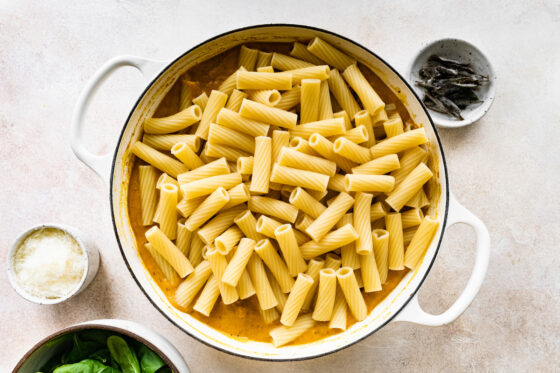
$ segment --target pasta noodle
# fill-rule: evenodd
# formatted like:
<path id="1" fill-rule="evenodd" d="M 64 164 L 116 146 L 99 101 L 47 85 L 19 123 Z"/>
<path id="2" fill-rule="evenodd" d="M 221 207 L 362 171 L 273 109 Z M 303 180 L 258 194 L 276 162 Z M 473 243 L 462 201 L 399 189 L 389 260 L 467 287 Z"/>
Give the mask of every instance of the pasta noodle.
<path id="1" fill-rule="evenodd" d="M 299 214 L 295 224 L 296 229 L 300 231 L 304 231 L 313 221 L 313 219 L 309 216 L 303 213 L 304 214 Z"/>
<path id="2" fill-rule="evenodd" d="M 297 274 L 306 271 L 307 265 L 303 258 L 296 239 L 295 234 L 290 224 L 284 224 L 275 229 L 274 234 L 287 265 L 290 276 L 297 276 Z"/>
<path id="3" fill-rule="evenodd" d="M 284 147 L 280 151 L 279 155 L 276 160 L 277 163 L 281 165 L 323 174 L 330 176 L 334 176 L 337 168 L 336 163 L 322 158 L 299 152 L 291 148 Z"/>
<path id="4" fill-rule="evenodd" d="M 213 176 L 228 174 L 231 173 L 227 162 L 225 158 L 221 158 L 217 160 L 206 164 L 205 165 L 191 171 L 180 174 L 176 177 L 180 185 L 181 185 Z"/>
<path id="5" fill-rule="evenodd" d="M 409 201 L 433 175 L 431 171 L 424 163 L 420 163 L 400 184 L 396 186 L 394 190 L 389 194 L 385 201 L 396 211 L 400 211 L 407 201 Z"/>
<path id="6" fill-rule="evenodd" d="M 239 205 L 219 213 L 201 228 L 197 232 L 198 235 L 203 242 L 208 245 L 214 242 L 215 238 L 216 238 L 234 223 L 234 218 L 247 208 L 245 205 Z"/>
<path id="7" fill-rule="evenodd" d="M 220 158 L 225 157 L 228 161 L 232 162 L 236 162 L 236 160 L 240 157 L 246 156 L 250 156 L 251 154 L 247 152 L 229 146 L 216 144 L 211 144 L 207 142 L 205 145 L 204 152 L 200 155 L 202 160 L 204 155 L 206 157 L 216 158 Z"/>
<path id="8" fill-rule="evenodd" d="M 356 113 L 354 118 L 356 127 L 363 125 L 366 129 L 368 135 L 368 139 L 364 145 L 367 147 L 372 147 L 376 142 L 375 133 L 373 127 L 373 122 L 370 114 L 367 110 L 363 110 Z"/>
<path id="9" fill-rule="evenodd" d="M 211 275 L 205 285 L 194 306 L 193 309 L 198 312 L 208 317 L 210 314 L 220 294 L 219 286 L 215 275 Z"/>
<path id="10" fill-rule="evenodd" d="M 345 135 L 340 136 L 354 143 L 355 144 L 361 144 L 367 141 L 369 136 L 365 126 L 364 125 L 360 125 L 360 126 L 350 129 L 346 131 Z"/>
<path id="11" fill-rule="evenodd" d="M 216 119 L 216 123 L 234 130 L 239 131 L 252 136 L 265 136 L 268 132 L 270 126 L 254 120 L 248 119 L 242 116 L 234 111 L 224 108 L 219 113 Z"/>
<path id="12" fill-rule="evenodd" d="M 318 217 L 326 210 L 325 206 L 314 198 L 301 187 L 296 187 L 290 195 L 289 200 L 290 203 L 314 219 Z"/>
<path id="13" fill-rule="evenodd" d="M 211 123 L 209 128 L 208 141 L 210 145 L 223 145 L 240 149 L 251 154 L 255 152 L 255 141 L 253 137 L 229 128 L 215 123 Z"/>
<path id="14" fill-rule="evenodd" d="M 296 114 L 277 108 L 269 107 L 263 104 L 246 99 L 244 99 L 241 105 L 240 114 L 244 117 L 262 122 L 289 129 L 295 128 L 298 116 Z"/>
<path id="15" fill-rule="evenodd" d="M 350 160 L 339 155 L 334 152 L 334 147 L 333 143 L 320 134 L 314 132 L 309 139 L 309 145 L 313 151 L 319 154 L 323 157 L 336 163 L 338 167 L 339 167 L 346 172 L 351 172 L 352 167 L 356 166 L 356 164 Z"/>
<path id="16" fill-rule="evenodd" d="M 201 120 L 202 110 L 198 105 L 193 105 L 171 116 L 163 118 L 149 118 L 144 121 L 144 132 L 150 134 L 169 134 L 186 128 L 200 121 Z"/>
<path id="17" fill-rule="evenodd" d="M 353 174 L 374 175 L 382 175 L 400 168 L 400 164 L 398 156 L 395 154 L 389 154 L 375 159 L 361 165 L 353 168 L 352 171 Z"/>
<path id="18" fill-rule="evenodd" d="M 337 197 L 334 203 L 330 206 L 306 229 L 306 233 L 316 242 L 320 241 L 332 228 L 341 217 L 351 208 L 354 203 L 354 199 L 345 192 L 341 192 Z"/>
<path id="19" fill-rule="evenodd" d="M 208 135 L 210 124 L 215 121 L 219 111 L 224 108 L 228 97 L 228 95 L 224 93 L 217 90 L 212 90 L 207 103 L 206 107 L 203 112 L 197 129 L 195 134 L 205 140 L 208 140 Z"/>
<path id="20" fill-rule="evenodd" d="M 206 198 L 193 212 L 187 219 L 185 224 L 188 229 L 192 231 L 196 230 L 212 217 L 215 214 L 229 201 L 229 196 L 227 192 L 223 187 L 219 187 Z"/>
<path id="21" fill-rule="evenodd" d="M 215 191 L 219 186 L 228 189 L 234 187 L 242 182 L 240 174 L 236 173 L 212 176 L 206 178 L 193 181 L 180 185 L 185 199 L 191 199 L 210 194 Z"/>
<path id="22" fill-rule="evenodd" d="M 273 130 L 272 135 L 272 162 L 276 162 L 278 158 L 283 147 L 288 147 L 289 143 L 290 135 L 288 131 Z"/>
<path id="23" fill-rule="evenodd" d="M 205 198 L 205 196 L 203 196 L 196 198 L 187 200 L 183 199 L 178 203 L 176 207 L 177 211 L 181 214 L 182 217 L 187 218 L 192 214 L 192 213 Z"/>
<path id="24" fill-rule="evenodd" d="M 262 261 L 258 255 L 253 254 L 248 263 L 247 268 L 256 291 L 257 297 L 261 310 L 267 310 L 277 306 L 278 302 L 271 287 Z"/>
<path id="25" fill-rule="evenodd" d="M 146 242 L 145 247 L 151 255 L 158 266 L 164 275 L 167 280 L 172 284 L 177 284 L 180 280 L 180 279 L 176 272 L 170 264 L 155 250 L 151 244 L 147 243 Z"/>
<path id="26" fill-rule="evenodd" d="M 240 108 L 243 99 L 248 97 L 248 94 L 239 90 L 235 89 L 233 89 L 226 104 L 225 108 L 234 112 L 238 112 Z"/>
<path id="27" fill-rule="evenodd" d="M 304 170 L 283 166 L 277 163 L 275 163 L 272 170 L 270 181 L 277 183 L 303 187 L 309 189 L 319 191 L 326 191 L 330 176 L 320 173 Z M 289 222 L 294 222 L 294 220 Z"/>
<path id="28" fill-rule="evenodd" d="M 242 157 L 238 158 L 237 163 L 237 170 L 240 174 L 245 175 L 249 175 L 253 173 L 254 157 L 252 156 L 248 157 Z"/>
<path id="29" fill-rule="evenodd" d="M 222 210 L 226 210 L 230 208 L 241 204 L 248 201 L 250 198 L 250 194 L 249 190 L 245 184 L 241 183 L 228 190 L 229 197 L 229 201 L 223 206 Z"/>
<path id="30" fill-rule="evenodd" d="M 189 251 L 191 245 L 193 234 L 190 230 L 188 230 L 184 224 L 178 221 L 177 226 L 177 232 L 176 245 L 183 254 L 188 257 Z"/>
<path id="31" fill-rule="evenodd" d="M 332 315 L 329 325 L 329 328 L 333 329 L 337 329 L 346 330 L 347 320 L 347 304 L 344 295 L 339 287 L 337 287 L 336 292 Z"/>
<path id="32" fill-rule="evenodd" d="M 294 281 L 290 275 L 287 267 L 285 263 L 278 254 L 268 239 L 265 239 L 258 242 L 255 247 L 255 251 L 257 254 L 267 266 L 273 276 L 276 280 L 283 293 L 287 293 L 291 291 Z"/>
<path id="33" fill-rule="evenodd" d="M 209 263 L 213 273 L 216 278 L 221 297 L 224 304 L 231 304 L 238 300 L 239 296 L 235 287 L 227 284 L 222 281 L 222 278 L 226 269 L 228 265 L 227 259 L 215 249 L 212 248 L 207 251 L 207 259 Z"/>
<path id="34" fill-rule="evenodd" d="M 240 49 L 238 62 L 238 66 L 243 67 L 248 70 L 251 71 L 255 70 L 259 53 L 259 50 L 249 48 L 244 45 L 242 45 Z"/>
<path id="35" fill-rule="evenodd" d="M 308 313 L 297 318 L 289 328 L 283 325 L 274 329 L 270 331 L 270 336 L 271 336 L 274 347 L 279 347 L 284 345 L 294 340 L 303 334 L 314 326 L 315 322 Z"/>
<path id="36" fill-rule="evenodd" d="M 203 260 L 202 255 L 202 251 L 204 247 L 204 244 L 197 235 L 193 235 L 188 255 L 189 260 L 193 266 L 198 266 L 202 261 Z"/>
<path id="37" fill-rule="evenodd" d="M 371 160 L 371 155 L 369 149 L 356 144 L 347 139 L 343 137 L 337 138 L 334 143 L 334 152 L 339 155 L 344 157 L 352 161 L 360 164 L 365 163 Z"/>
<path id="38" fill-rule="evenodd" d="M 375 229 L 372 233 L 373 250 L 381 284 L 384 284 L 387 280 L 389 265 L 388 267 L 389 234 L 386 230 L 380 229 Z"/>
<path id="39" fill-rule="evenodd" d="M 173 146 L 177 143 L 182 142 L 186 143 L 193 151 L 197 152 L 200 148 L 201 143 L 199 137 L 195 135 L 185 134 L 176 134 L 158 135 L 144 134 L 142 138 L 142 142 L 147 145 L 157 150 L 170 151 Z"/>
<path id="40" fill-rule="evenodd" d="M 222 278 L 222 282 L 232 286 L 237 286 L 237 285 L 254 250 L 255 244 L 256 244 L 254 240 L 246 238 L 242 238 L 239 244 L 237 249 L 234 254 L 227 267 Z"/>
<path id="41" fill-rule="evenodd" d="M 323 40 L 317 37 L 316 37 L 308 44 L 307 49 L 313 54 L 330 65 L 338 69 L 343 70 L 352 64 L 356 63 L 356 60 L 350 57 L 336 48 L 332 46 Z"/>
<path id="42" fill-rule="evenodd" d="M 153 247 L 175 270 L 182 279 L 193 271 L 192 265 L 179 249 L 172 242 L 157 226 L 152 226 L 145 234 L 147 240 Z"/>
<path id="43" fill-rule="evenodd" d="M 269 189 L 270 176 L 272 160 L 272 140 L 268 137 L 260 136 L 256 138 L 255 155 L 250 191 L 256 193 L 268 193 Z"/>
<path id="44" fill-rule="evenodd" d="M 225 255 L 229 254 L 233 249 L 233 248 L 240 240 L 243 236 L 242 232 L 235 226 L 232 226 L 215 239 L 214 241 L 216 249 L 220 254 Z"/>
<path id="45" fill-rule="evenodd" d="M 335 301 L 337 281 L 336 276 L 336 272 L 331 268 L 324 268 L 326 269 L 321 269 L 319 277 L 319 286 L 317 300 L 312 316 L 313 319 L 317 321 L 330 321 L 331 319 Z"/>
<path id="46" fill-rule="evenodd" d="M 284 110 L 288 110 L 300 103 L 301 97 L 301 87 L 298 85 L 287 91 L 282 94 L 281 97 L 280 102 L 274 106 L 278 109 Z"/>
<path id="47" fill-rule="evenodd" d="M 404 229 L 420 225 L 424 217 L 424 215 L 421 209 L 419 208 L 415 208 L 410 210 L 401 213 L 402 224 L 403 228 Z"/>
<path id="48" fill-rule="evenodd" d="M 384 217 L 387 213 L 387 211 L 384 206 L 382 202 L 375 202 L 371 207 L 370 214 L 370 218 L 371 222 L 373 222 Z"/>
<path id="49" fill-rule="evenodd" d="M 270 73 L 246 71 L 237 71 L 237 89 L 264 90 L 289 90 L 292 86 L 292 75 L 289 73 Z"/>
<path id="50" fill-rule="evenodd" d="M 398 153 L 413 147 L 426 143 L 428 140 L 426 136 L 424 128 L 418 128 L 387 139 L 374 145 L 370 150 L 373 158 L 378 158 L 385 155 Z"/>
<path id="51" fill-rule="evenodd" d="M 160 230 L 171 240 L 175 240 L 177 233 L 177 212 L 176 212 L 178 188 L 172 184 L 163 184 L 160 193 L 161 215 L 159 219 Z"/>
<path id="52" fill-rule="evenodd" d="M 311 241 L 306 242 L 300 246 L 301 252 L 305 260 L 306 259 L 310 259 L 349 244 L 357 240 L 358 234 L 351 224 L 346 224 L 345 226 L 341 227 L 336 230 L 329 233 L 322 238 L 319 242 Z"/>
<path id="53" fill-rule="evenodd" d="M 361 110 L 350 90 L 346 84 L 342 76 L 338 70 L 334 69 L 330 71 L 330 76 L 328 80 L 329 88 L 331 92 L 342 109 L 352 118 Z"/>
<path id="54" fill-rule="evenodd" d="M 285 202 L 266 197 L 254 196 L 249 201 L 249 209 L 254 212 L 273 216 L 289 222 L 294 223 L 297 217 L 298 210 L 293 206 Z"/>
<path id="55" fill-rule="evenodd" d="M 175 293 L 175 299 L 176 303 L 183 307 L 186 307 L 191 304 L 195 297 L 211 275 L 213 275 L 209 264 L 206 260 L 198 264 L 194 270 L 178 287 Z"/>
<path id="56" fill-rule="evenodd" d="M 203 91 L 200 95 L 193 99 L 192 100 L 193 104 L 197 105 L 201 108 L 200 109 L 204 111 L 208 102 L 208 97 L 206 93 L 204 92 Z"/>
<path id="57" fill-rule="evenodd" d="M 150 225 L 153 223 L 153 219 L 156 209 L 157 204 L 156 185 L 158 178 L 158 174 L 155 168 L 149 165 L 147 166 L 139 166 L 139 175 L 140 195 L 142 215 L 142 226 Z"/>
<path id="58" fill-rule="evenodd" d="M 356 93 L 360 99 L 365 108 L 369 111 L 370 115 L 375 116 L 377 115 L 379 111 L 383 110 L 385 105 L 384 103 L 364 76 L 356 64 L 347 66 L 343 73 L 344 78 Z"/>
<path id="59" fill-rule="evenodd" d="M 401 215 L 400 213 L 390 213 L 385 216 L 385 220 L 386 228 L 389 233 L 389 269 L 394 270 L 400 270 L 404 269 L 403 260 L 404 262 L 404 252 L 403 235 Z"/>
<path id="60" fill-rule="evenodd" d="M 303 79 L 301 82 L 301 89 L 300 112 L 300 124 L 318 121 L 319 111 L 319 104 L 321 85 L 321 81 L 317 79 Z"/>
<path id="61" fill-rule="evenodd" d="M 186 167 L 192 170 L 193 169 L 203 166 L 204 164 L 198 156 L 187 144 L 183 142 L 179 142 L 174 145 L 170 150 L 172 155 L 179 159 Z"/>
<path id="62" fill-rule="evenodd" d="M 179 174 L 187 171 L 187 167 L 180 162 L 156 150 L 141 142 L 135 142 L 131 149 L 132 153 L 141 159 L 158 169 L 176 178 L 178 174 Z"/>
<path id="63" fill-rule="evenodd" d="M 269 66 L 271 65 L 271 62 L 273 53 L 264 52 L 259 50 L 258 54 L 256 66 L 257 68 Z"/>
<path id="64" fill-rule="evenodd" d="M 290 131 L 291 135 L 300 137 L 306 140 L 310 138 L 313 134 L 317 133 L 326 137 L 346 134 L 346 130 L 343 118 L 333 118 L 319 121 L 311 122 L 296 126 Z"/>
<path id="65" fill-rule="evenodd" d="M 338 282 L 343 293 L 349 308 L 352 314 L 357 321 L 362 321 L 367 315 L 367 308 L 363 297 L 360 292 L 360 289 L 353 270 L 348 267 L 342 267 L 337 272 L 337 276 Z"/>
<path id="66" fill-rule="evenodd" d="M 272 67 L 282 71 L 298 69 L 303 68 L 310 67 L 314 66 L 314 64 L 295 58 L 279 53 L 273 53 L 271 63 Z"/>
<path id="67" fill-rule="evenodd" d="M 249 97 L 252 100 L 266 105 L 272 107 L 279 103 L 281 99 L 281 95 L 279 91 L 275 89 L 271 89 L 269 90 L 253 90 Z"/>
<path id="68" fill-rule="evenodd" d="M 306 296 L 301 309 L 304 312 L 308 312 L 312 307 L 312 303 L 314 299 L 319 282 L 319 273 L 321 269 L 325 266 L 325 260 L 319 258 L 315 258 L 310 260 L 307 267 L 305 273 L 312 278 L 313 282 Z"/>
<path id="69" fill-rule="evenodd" d="M 394 179 L 392 176 L 384 175 L 360 175 L 346 174 L 344 179 L 346 191 L 357 192 L 363 191 L 364 192 L 384 192 L 386 193 L 392 191 L 394 187 Z"/>
<path id="70" fill-rule="evenodd" d="M 294 42 L 292 52 L 291 50 L 290 55 L 294 57 L 308 62 L 314 65 L 320 65 L 324 64 L 324 62 L 310 52 L 304 44 L 298 42 Z"/>
<path id="71" fill-rule="evenodd" d="M 319 109 L 318 120 L 323 120 L 330 119 L 334 118 L 329 89 L 327 81 L 322 81 L 320 85 L 319 105 Z"/>
<path id="72" fill-rule="evenodd" d="M 286 326 L 293 326 L 300 311 L 306 296 L 314 282 L 310 275 L 299 273 L 296 281 L 288 297 L 281 316 L 280 322 Z"/>
<path id="73" fill-rule="evenodd" d="M 227 78 L 225 79 L 219 87 L 218 90 L 219 91 L 227 95 L 230 95 L 236 87 L 237 83 L 237 72 L 242 71 L 248 71 L 242 66 L 241 66 Z"/>
<path id="74" fill-rule="evenodd" d="M 355 245 L 355 241 L 340 247 L 341 253 L 341 262 L 342 266 L 347 267 L 351 267 L 352 269 L 356 269 L 360 268 L 360 262 L 358 256 L 356 252 Z M 353 213 L 347 213 L 341 218 L 337 224 L 337 228 L 341 228 L 347 225 L 353 225 Z"/>
<path id="75" fill-rule="evenodd" d="M 373 197 L 373 194 L 361 193 L 361 192 L 356 195 L 354 206 L 353 221 L 354 228 L 358 234 L 358 237 L 355 243 L 356 253 L 362 255 L 367 255 L 372 253 L 372 237 L 370 215 L 370 208 Z M 361 267 L 363 270 L 363 260 L 361 260 Z"/>
<path id="76" fill-rule="evenodd" d="M 405 254 L 404 263 L 407 268 L 415 269 L 432 241 L 439 225 L 438 221 L 434 218 L 430 216 L 426 216 L 423 220 L 408 246 Z"/>
<path id="77" fill-rule="evenodd" d="M 247 210 L 235 217 L 234 222 L 239 228 L 245 236 L 257 242 L 265 237 L 256 231 L 256 226 L 257 222 L 255 218 L 252 214 L 250 210 Z"/>
<path id="78" fill-rule="evenodd" d="M 341 258 L 337 255 L 333 253 L 330 253 L 326 255 L 325 260 L 325 268 L 329 268 L 335 270 L 339 270 L 337 269 L 341 267 Z"/>

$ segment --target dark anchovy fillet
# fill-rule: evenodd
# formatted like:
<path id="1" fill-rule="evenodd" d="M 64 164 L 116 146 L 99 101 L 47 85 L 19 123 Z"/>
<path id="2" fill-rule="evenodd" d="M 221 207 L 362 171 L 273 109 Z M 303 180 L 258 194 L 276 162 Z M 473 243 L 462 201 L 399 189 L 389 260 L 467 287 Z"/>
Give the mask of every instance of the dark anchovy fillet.
<path id="1" fill-rule="evenodd" d="M 462 120 L 461 111 L 470 105 L 480 103 L 481 101 L 475 92 L 481 86 L 489 81 L 488 77 L 477 74 L 471 64 L 450 58 L 437 55 L 431 55 L 424 66 L 418 72 L 421 79 L 415 83 L 426 90 L 423 102 L 429 109 L 449 115 L 457 119 Z"/>

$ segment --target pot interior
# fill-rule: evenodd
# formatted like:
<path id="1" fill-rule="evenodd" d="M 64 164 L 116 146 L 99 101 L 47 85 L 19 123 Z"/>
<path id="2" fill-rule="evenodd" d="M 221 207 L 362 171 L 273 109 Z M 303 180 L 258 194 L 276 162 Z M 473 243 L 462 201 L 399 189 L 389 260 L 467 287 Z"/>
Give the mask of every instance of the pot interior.
<path id="1" fill-rule="evenodd" d="M 171 321 L 186 332 L 201 341 L 218 349 L 244 357 L 268 360 L 293 360 L 320 356 L 346 347 L 366 337 L 390 321 L 406 304 L 415 293 L 427 274 L 437 252 L 445 224 L 447 209 L 447 193 L 446 170 L 439 140 L 432 122 L 416 96 L 403 79 L 381 59 L 363 47 L 349 40 L 326 31 L 301 26 L 279 25 L 268 25 L 237 30 L 214 38 L 192 49 L 171 63 L 147 88 L 132 111 L 124 128 L 115 156 L 111 190 L 114 225 L 125 261 L 139 285 L 155 306 Z M 436 197 L 432 213 L 440 220 L 440 227 L 420 266 L 414 271 L 410 271 L 399 284 L 370 314 L 366 319 L 353 325 L 346 331 L 309 344 L 275 348 L 270 344 L 233 338 L 211 328 L 189 315 L 173 307 L 143 265 L 137 251 L 134 235 L 129 221 L 127 201 L 128 184 L 133 165 L 133 158 L 129 150 L 131 145 L 141 137 L 142 121 L 152 116 L 161 101 L 182 74 L 195 65 L 243 43 L 250 42 L 282 42 L 307 41 L 315 36 L 319 36 L 346 53 L 356 58 L 375 73 L 400 99 L 415 122 L 425 128 L 431 144 L 433 168 L 437 170 L 432 187 L 437 188 Z"/>

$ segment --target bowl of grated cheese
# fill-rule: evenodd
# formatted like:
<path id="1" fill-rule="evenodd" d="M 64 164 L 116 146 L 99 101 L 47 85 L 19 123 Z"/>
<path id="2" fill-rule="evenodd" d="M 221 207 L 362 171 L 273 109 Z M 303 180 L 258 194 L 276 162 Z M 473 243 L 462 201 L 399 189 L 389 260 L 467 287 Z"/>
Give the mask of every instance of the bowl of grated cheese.
<path id="1" fill-rule="evenodd" d="M 79 293 L 88 286 L 96 275 L 99 265 L 99 254 L 93 243 L 81 232 L 74 228 L 58 224 L 44 224 L 30 228 L 19 235 L 11 248 L 8 258 L 8 275 L 10 283 L 17 293 L 27 300 L 39 304 L 56 304 L 64 301 Z"/>

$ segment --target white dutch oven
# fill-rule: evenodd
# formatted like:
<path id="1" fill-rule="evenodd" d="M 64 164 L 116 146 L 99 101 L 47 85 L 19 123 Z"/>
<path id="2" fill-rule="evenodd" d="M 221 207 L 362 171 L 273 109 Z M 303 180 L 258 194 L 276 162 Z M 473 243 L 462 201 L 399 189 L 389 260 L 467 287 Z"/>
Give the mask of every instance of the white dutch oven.
<path id="1" fill-rule="evenodd" d="M 113 221 L 116 235 L 125 261 L 135 280 L 149 299 L 170 321 L 193 337 L 206 344 L 228 353 L 255 359 L 287 361 L 317 357 L 345 348 L 365 338 L 390 322 L 406 321 L 431 326 L 443 325 L 454 321 L 469 305 L 476 295 L 483 281 L 488 265 L 490 241 L 487 229 L 479 219 L 458 203 L 449 191 L 445 159 L 436 130 L 428 114 L 411 88 L 401 76 L 383 60 L 364 47 L 339 35 L 324 30 L 303 26 L 283 25 L 262 25 L 235 30 L 215 37 L 191 49 L 170 63 L 132 56 L 121 56 L 108 61 L 90 80 L 79 98 L 73 118 L 72 147 L 77 157 L 96 172 L 109 185 Z M 129 179 L 133 164 L 129 150 L 132 144 L 139 139 L 142 133 L 142 122 L 153 114 L 164 96 L 183 73 L 193 66 L 242 43 L 249 42 L 291 42 L 295 40 L 308 40 L 315 36 L 319 36 L 340 49 L 355 57 L 374 72 L 400 97 L 406 97 L 405 106 L 416 122 L 423 125 L 431 142 L 439 168 L 438 176 L 441 187 L 436 210 L 440 227 L 420 266 L 414 271 L 409 272 L 399 284 L 373 311 L 364 321 L 355 324 L 344 332 L 309 344 L 276 348 L 270 344 L 250 341 L 244 342 L 225 335 L 173 307 L 166 298 L 143 265 L 136 249 L 134 235 L 129 222 L 127 203 L 127 194 Z M 124 126 L 114 154 L 94 155 L 84 148 L 81 138 L 84 116 L 91 98 L 108 75 L 123 66 L 133 66 L 143 74 L 148 83 L 145 90 L 133 108 Z M 457 223 L 466 223 L 474 228 L 477 238 L 477 249 L 474 269 L 466 287 L 454 304 L 442 314 L 434 315 L 424 312 L 419 305 L 416 294 L 427 275 L 436 257 L 445 228 Z"/>

